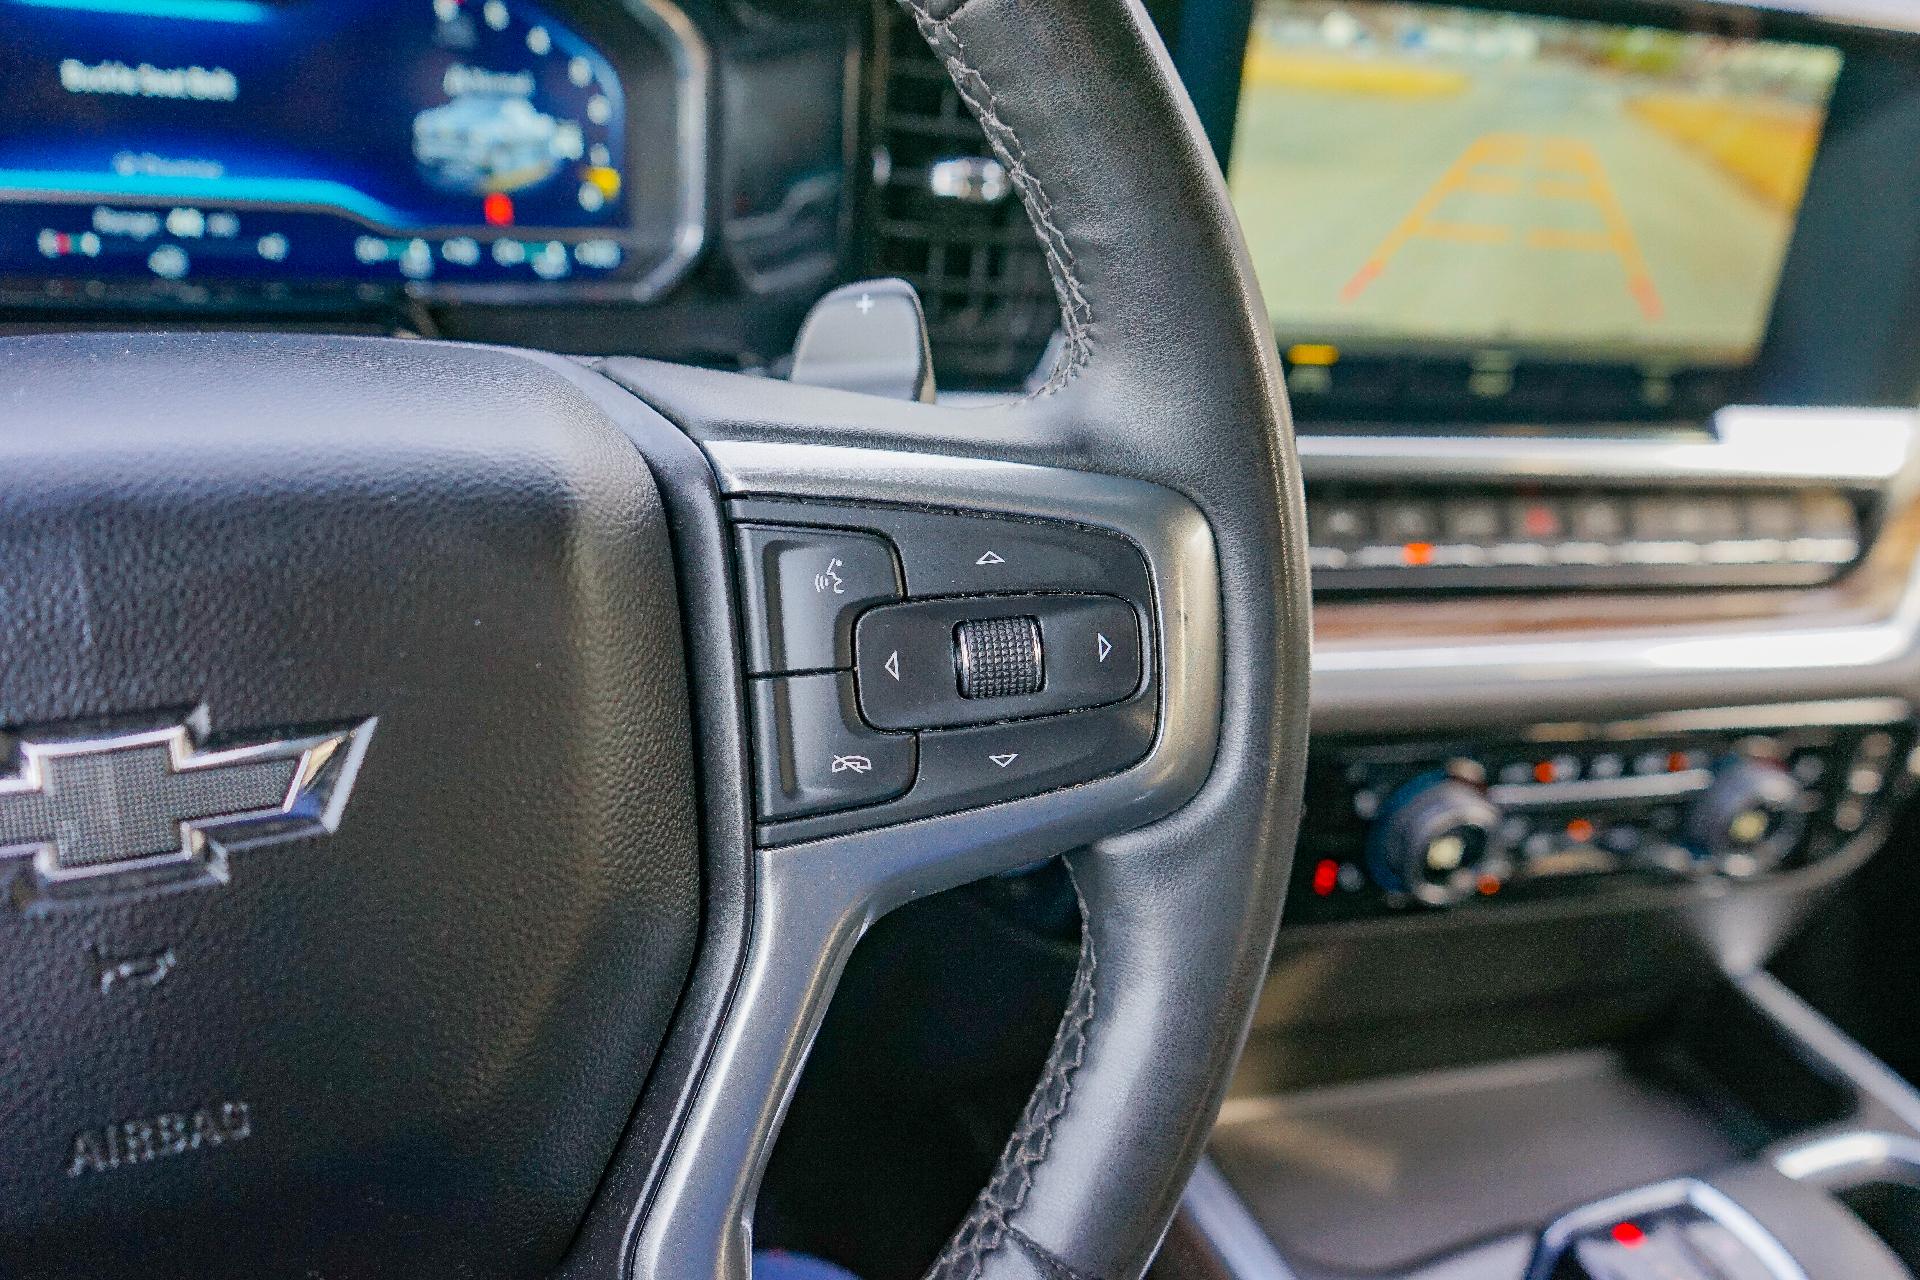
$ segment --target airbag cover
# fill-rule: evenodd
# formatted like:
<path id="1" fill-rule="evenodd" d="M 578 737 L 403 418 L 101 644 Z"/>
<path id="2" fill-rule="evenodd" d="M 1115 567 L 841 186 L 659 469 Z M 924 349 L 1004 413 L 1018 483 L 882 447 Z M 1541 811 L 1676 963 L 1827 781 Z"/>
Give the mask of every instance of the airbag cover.
<path id="1" fill-rule="evenodd" d="M 336 828 L 233 850 L 217 876 L 104 875 L 51 894 L 17 850 L 0 859 L 0 965 L 10 977 L 0 1036 L 0 1255 L 17 1275 L 531 1275 L 564 1252 L 634 1106 L 688 969 L 698 921 L 698 866 L 686 688 L 674 575 L 660 498 L 637 448 L 562 371 L 507 351 L 375 339 L 93 335 L 0 340 L 0 781 L 20 770 L 23 742 L 188 726 L 209 750 L 358 725 L 365 752 Z M 131 842 L 124 812 L 86 811 Z M 153 785 L 134 777 L 114 795 L 147 796 Z"/>

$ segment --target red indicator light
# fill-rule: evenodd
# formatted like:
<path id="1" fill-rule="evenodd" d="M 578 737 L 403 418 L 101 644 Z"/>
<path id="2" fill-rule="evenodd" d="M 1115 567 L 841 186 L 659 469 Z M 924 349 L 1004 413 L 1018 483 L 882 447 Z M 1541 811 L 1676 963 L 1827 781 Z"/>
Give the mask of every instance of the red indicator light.
<path id="1" fill-rule="evenodd" d="M 1675 773 L 1682 772 L 1688 768 L 1689 760 L 1685 753 L 1676 751 L 1669 755 L 1667 763 L 1668 770 Z"/>
<path id="2" fill-rule="evenodd" d="M 1404 545 L 1403 554 L 1405 561 L 1408 565 L 1417 567 L 1431 564 L 1433 556 L 1433 548 L 1431 544 L 1423 542 L 1412 542 Z"/>
<path id="3" fill-rule="evenodd" d="M 1533 774 L 1536 781 L 1543 784 L 1552 783 L 1556 777 L 1556 771 L 1553 764 L 1549 761 L 1541 761 L 1534 766 Z"/>
<path id="4" fill-rule="evenodd" d="M 483 212 L 486 223 L 493 226 L 508 226 L 514 222 L 514 207 L 510 196 L 499 191 L 487 194 L 483 201 Z"/>
<path id="5" fill-rule="evenodd" d="M 1559 532 L 1559 520 L 1553 509 L 1545 505 L 1535 504 L 1525 508 L 1522 522 L 1525 533 L 1532 538 L 1546 538 L 1556 536 Z"/>
<path id="6" fill-rule="evenodd" d="M 1318 896 L 1324 897 L 1331 896 L 1338 884 L 1339 876 L 1339 864 L 1333 859 L 1322 859 L 1316 864 L 1312 879 L 1312 890 Z"/>
<path id="7" fill-rule="evenodd" d="M 1492 896 L 1498 893 L 1502 887 L 1502 881 L 1492 875 L 1483 875 L 1477 880 L 1476 885 L 1477 892 L 1483 896 Z"/>
<path id="8" fill-rule="evenodd" d="M 1611 1228 L 1610 1233 L 1613 1240 L 1625 1248 L 1637 1248 L 1646 1240 L 1645 1232 L 1632 1222 L 1618 1222 Z"/>
<path id="9" fill-rule="evenodd" d="M 1583 844 L 1592 840 L 1595 833 L 1594 823 L 1585 819 L 1574 819 L 1567 824 L 1566 833 L 1569 838 L 1577 843 Z"/>

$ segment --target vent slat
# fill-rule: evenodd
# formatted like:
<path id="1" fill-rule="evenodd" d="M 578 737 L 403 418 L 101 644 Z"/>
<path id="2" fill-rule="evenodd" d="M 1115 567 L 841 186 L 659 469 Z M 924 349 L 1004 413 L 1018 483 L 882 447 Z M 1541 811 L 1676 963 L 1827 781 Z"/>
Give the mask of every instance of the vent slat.
<path id="1" fill-rule="evenodd" d="M 881 223 L 879 229 L 882 236 L 898 240 L 939 241 L 949 244 L 986 249 L 997 248 L 1024 252 L 1043 263 L 1041 251 L 1030 226 L 1023 215 L 1017 223 L 1009 227 L 981 226 L 954 220 L 888 219 Z"/>
<path id="2" fill-rule="evenodd" d="M 1039 243 L 1017 198 L 979 205 L 936 199 L 923 187 L 925 167 L 941 159 L 992 154 L 977 123 L 914 28 L 888 4 L 876 6 L 876 43 L 888 52 L 886 79 L 875 86 L 873 123 L 876 145 L 885 149 L 893 162 L 893 176 L 873 189 L 870 209 L 868 270 L 909 280 L 922 295 L 936 370 L 943 386 L 987 390 L 1018 388 L 1038 362 L 1059 322 L 1058 304 Z"/>

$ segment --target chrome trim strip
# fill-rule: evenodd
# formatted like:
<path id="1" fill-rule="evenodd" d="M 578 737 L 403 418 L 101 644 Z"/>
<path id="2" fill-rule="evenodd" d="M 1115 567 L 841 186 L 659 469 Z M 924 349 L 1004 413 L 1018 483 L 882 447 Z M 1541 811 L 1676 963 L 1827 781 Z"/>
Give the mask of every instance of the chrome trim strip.
<path id="1" fill-rule="evenodd" d="M 1916 11 L 1910 0 L 1737 0 L 1741 7 L 1778 11 L 1846 25 L 1902 34 L 1920 34 L 1920 11 Z M 1733 4 L 1736 0 L 1710 0 L 1712 4 Z"/>
<path id="2" fill-rule="evenodd" d="M 1707 769 L 1689 769 L 1678 772 L 1653 775 L 1632 775 L 1615 778 L 1587 779 L 1555 783 L 1498 784 L 1488 789 L 1488 800 L 1501 808 L 1524 812 L 1539 808 L 1581 803 L 1604 803 L 1616 801 L 1665 798 L 1691 794 L 1705 790 L 1712 782 L 1713 774 Z"/>
<path id="3" fill-rule="evenodd" d="M 1920 1183 L 1920 1139 L 1881 1132 L 1857 1131 L 1820 1138 L 1778 1153 L 1773 1162 L 1777 1171 L 1790 1179 L 1842 1187 L 1861 1179 L 1873 1180 L 1889 1170 L 1898 1170 Z"/>
<path id="4" fill-rule="evenodd" d="M 1711 437 L 1667 436 L 1336 435 L 1302 434 L 1297 442 L 1306 481 L 1529 481 L 1553 484 L 1698 485 L 1758 484 L 1876 488 L 1892 483 L 1907 467 L 1920 415 L 1905 409 L 1729 407 L 1716 414 Z"/>
<path id="5" fill-rule="evenodd" d="M 1193 1173 L 1181 1202 L 1181 1210 L 1213 1252 L 1231 1280 L 1295 1280 L 1295 1276 L 1266 1232 L 1209 1157 L 1203 1156 Z"/>
<path id="6" fill-rule="evenodd" d="M 1380 726 L 1421 727 L 1467 712 L 1535 719 L 1621 708 L 1763 702 L 1771 696 L 1798 703 L 1896 694 L 1920 685 L 1920 564 L 1915 565 L 1893 613 L 1870 621 L 1815 626 L 1780 620 L 1633 634 L 1592 633 L 1434 645 L 1317 646 L 1314 658 L 1314 727 L 1321 731 Z"/>
<path id="7" fill-rule="evenodd" d="M 1524 740 L 1540 742 L 1602 740 L 1628 741 L 1665 734 L 1704 731 L 1774 730 L 1793 727 L 1893 725 L 1909 719 L 1913 711 L 1909 703 L 1899 697 L 1787 703 L 1773 703 L 1665 712 L 1597 726 L 1575 723 L 1533 725 L 1522 733 Z"/>
<path id="8" fill-rule="evenodd" d="M 1920 1134 L 1920 1092 L 1772 975 L 1758 968 L 1737 976 L 1735 983 L 1743 995 L 1764 1015 L 1845 1078 L 1850 1087 L 1889 1111 L 1899 1122 Z"/>

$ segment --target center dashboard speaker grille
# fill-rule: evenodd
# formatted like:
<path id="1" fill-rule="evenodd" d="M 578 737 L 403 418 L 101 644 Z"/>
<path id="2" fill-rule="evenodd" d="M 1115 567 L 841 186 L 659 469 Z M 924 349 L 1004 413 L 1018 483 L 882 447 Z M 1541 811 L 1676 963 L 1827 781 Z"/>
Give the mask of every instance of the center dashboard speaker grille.
<path id="1" fill-rule="evenodd" d="M 943 388 L 998 390 L 1020 387 L 1039 363 L 1061 318 L 1040 243 L 1002 165 L 995 159 L 978 122 L 913 24 L 887 0 L 874 7 L 870 86 L 874 176 L 867 213 L 866 274 L 899 276 L 916 286 L 925 309 L 935 369 Z"/>

